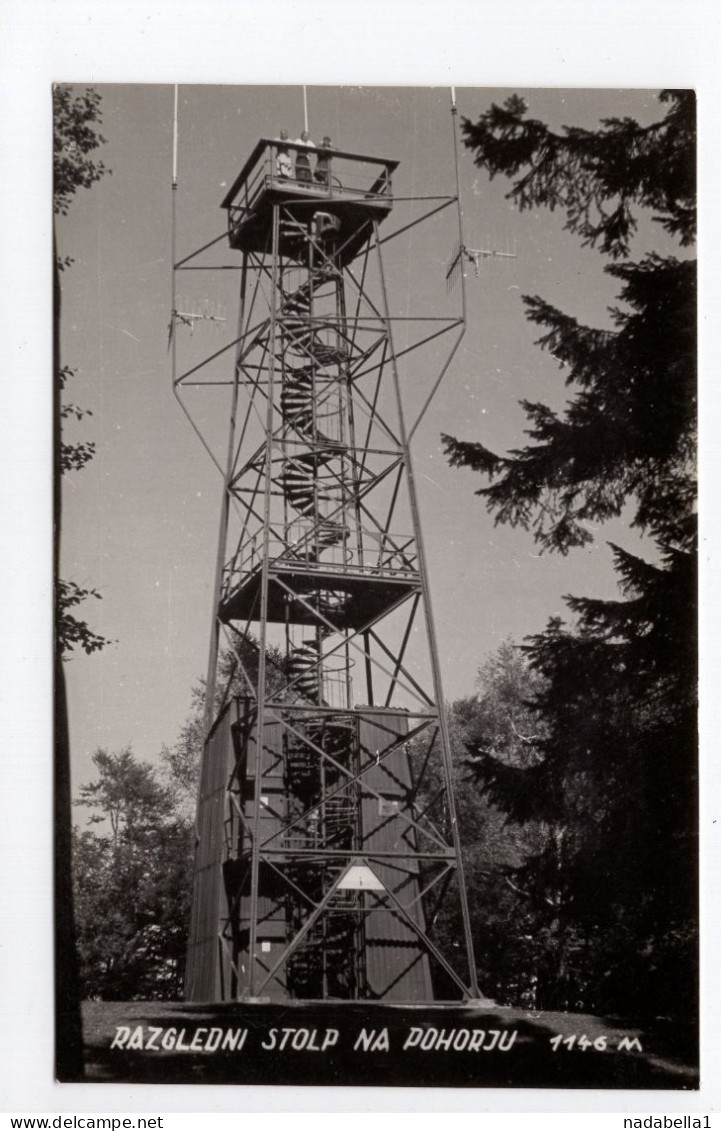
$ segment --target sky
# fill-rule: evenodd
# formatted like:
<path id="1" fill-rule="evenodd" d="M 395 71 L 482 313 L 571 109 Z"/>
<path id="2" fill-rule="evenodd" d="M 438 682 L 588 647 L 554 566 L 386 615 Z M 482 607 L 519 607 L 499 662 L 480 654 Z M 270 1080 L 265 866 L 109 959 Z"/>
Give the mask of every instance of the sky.
<path id="1" fill-rule="evenodd" d="M 101 85 L 103 146 L 98 153 L 111 173 L 75 197 L 68 215 L 57 223 L 59 252 L 75 260 L 62 279 L 62 361 L 77 370 L 68 393 L 93 414 L 69 430 L 68 439 L 93 439 L 95 459 L 63 480 L 62 574 L 103 594 L 82 609 L 92 627 L 113 642 L 99 654 L 75 654 L 67 665 L 71 744 L 75 787 L 91 775 L 94 750 L 131 747 L 140 758 L 155 760 L 163 744 L 172 745 L 190 709 L 190 692 L 206 667 L 220 492 L 220 477 L 173 397 L 168 332 L 171 304 L 171 187 L 174 90 L 171 85 Z M 505 197 L 509 183 L 490 180 L 461 145 L 460 173 L 466 245 L 515 253 L 516 259 L 482 261 L 478 274 L 467 268 L 468 326 L 462 345 L 412 442 L 445 697 L 472 694 L 479 666 L 507 638 L 518 640 L 542 629 L 550 616 L 564 615 L 564 594 L 615 595 L 608 539 L 635 550 L 642 544 L 623 521 L 592 530 L 594 543 L 567 556 L 540 555 L 529 532 L 496 525 L 474 492 L 483 484 L 472 472 L 449 468 L 439 441 L 443 432 L 503 451 L 522 445 L 526 418 L 518 402 L 526 397 L 562 410 L 567 394 L 560 365 L 534 344 L 540 332 L 525 321 L 522 295 L 536 294 L 588 324 L 606 325 L 616 287 L 603 273 L 604 259 L 563 230 L 563 217 L 543 211 L 519 213 Z M 205 86 L 179 86 L 176 248 L 179 259 L 222 234 L 226 220 L 219 203 L 258 139 L 288 128 L 292 138 L 303 128 L 302 87 Z M 448 88 L 309 87 L 307 93 L 311 138 L 330 134 L 338 148 L 399 160 L 393 191 L 397 197 L 452 194 L 455 182 L 450 95 Z M 391 309 L 396 314 L 453 314 L 460 308 L 460 286 L 447 293 L 444 275 L 458 234 L 453 208 L 389 243 L 385 258 Z M 663 115 L 654 91 L 522 90 L 531 114 L 556 128 L 569 124 L 594 128 L 603 117 L 630 115 L 645 123 Z M 199 323 L 178 345 L 180 369 L 231 341 L 237 313 L 236 274 L 221 271 L 178 274 L 179 307 L 208 308 L 226 321 Z M 409 420 L 414 420 L 450 346 L 443 343 L 401 364 L 401 385 Z M 227 415 L 223 391 L 188 393 L 187 400 L 219 458 L 224 448 Z M 513 89 L 458 89 L 459 116 L 473 120 Z M 642 222 L 633 254 L 665 246 L 660 227 Z M 383 227 L 386 235 L 419 213 L 400 203 Z M 205 262 L 237 264 L 237 255 L 221 242 Z M 211 376 L 227 380 L 232 368 L 230 352 L 215 363 Z"/>

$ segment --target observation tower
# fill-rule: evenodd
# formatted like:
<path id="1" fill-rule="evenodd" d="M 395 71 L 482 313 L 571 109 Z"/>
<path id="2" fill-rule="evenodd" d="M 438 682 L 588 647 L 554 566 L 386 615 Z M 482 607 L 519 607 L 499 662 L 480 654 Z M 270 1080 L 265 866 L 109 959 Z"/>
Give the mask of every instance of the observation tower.
<path id="1" fill-rule="evenodd" d="M 197 844 L 186 987 L 188 1001 L 365 1001 L 411 1003 L 479 999 L 453 794 L 451 756 L 410 447 L 411 434 L 401 391 L 402 367 L 412 382 L 419 349 L 452 331 L 452 349 L 439 367 L 422 416 L 463 335 L 466 309 L 451 318 L 393 318 L 382 251 L 389 240 L 447 207 L 459 206 L 457 195 L 421 199 L 422 215 L 388 233 L 397 204 L 418 206 L 419 198 L 393 199 L 394 160 L 261 138 L 224 199 L 230 246 L 239 258 L 239 314 L 232 377 L 207 687 L 206 730 L 197 815 Z"/>

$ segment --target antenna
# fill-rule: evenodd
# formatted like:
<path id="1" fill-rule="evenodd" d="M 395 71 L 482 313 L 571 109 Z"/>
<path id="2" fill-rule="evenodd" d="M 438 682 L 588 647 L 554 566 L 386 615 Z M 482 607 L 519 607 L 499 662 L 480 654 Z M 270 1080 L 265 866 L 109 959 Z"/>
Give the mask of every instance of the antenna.
<path id="1" fill-rule="evenodd" d="M 173 335 L 173 331 L 176 324 L 184 325 L 189 328 L 191 336 L 198 322 L 210 323 L 219 328 L 227 321 L 225 304 L 208 299 L 185 301 L 179 295 L 177 302 L 171 313 L 171 320 L 169 326 L 169 342 Z"/>
<path id="2" fill-rule="evenodd" d="M 506 259 L 517 259 L 516 252 L 503 252 L 487 248 L 471 248 L 465 245 L 463 238 L 463 209 L 462 205 L 456 127 L 457 108 L 455 87 L 451 86 L 451 112 L 454 123 L 454 157 L 456 177 L 456 188 L 458 204 L 458 224 L 459 236 L 454 245 L 445 275 L 447 292 L 451 292 L 460 274 L 462 283 L 467 273 L 462 269 L 465 260 L 473 263 L 475 278 L 480 276 L 480 261 L 485 258 Z M 464 319 L 465 317 L 465 289 L 464 291 Z"/>
<path id="3" fill-rule="evenodd" d="M 480 275 L 480 264 L 483 259 L 495 259 L 508 260 L 517 259 L 516 251 L 501 251 L 489 248 L 472 248 L 462 244 L 456 243 L 451 254 L 445 278 L 448 291 L 452 290 L 460 273 L 465 278 L 467 274 L 463 270 L 463 262 L 472 262 L 474 270 L 474 275 L 477 279 Z"/>

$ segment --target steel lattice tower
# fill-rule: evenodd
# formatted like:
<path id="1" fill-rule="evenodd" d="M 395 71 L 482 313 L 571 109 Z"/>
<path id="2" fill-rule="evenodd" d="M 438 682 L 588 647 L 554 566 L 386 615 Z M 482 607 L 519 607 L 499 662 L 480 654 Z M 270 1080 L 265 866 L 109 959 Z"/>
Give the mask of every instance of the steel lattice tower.
<path id="1" fill-rule="evenodd" d="M 436 320 L 422 339 L 401 350 L 395 344 L 383 260 L 381 226 L 392 212 L 394 161 L 347 153 L 308 148 L 307 156 L 322 155 L 315 179 L 298 164 L 294 178 L 279 161 L 279 141 L 262 138 L 225 198 L 231 247 L 241 256 L 239 312 L 207 690 L 206 730 L 198 808 L 198 839 L 186 987 L 188 1000 L 283 999 L 417 1001 L 478 996 L 453 794 L 450 748 L 410 449 L 399 380 L 399 357 L 465 321 L 464 317 Z M 235 659 L 234 694 L 219 689 L 218 658 L 223 632 L 232 642 Z M 445 900 L 457 931 L 453 953 L 433 933 Z M 426 666 L 412 666 L 407 655 L 421 646 Z M 426 216 L 458 199 L 446 196 Z"/>

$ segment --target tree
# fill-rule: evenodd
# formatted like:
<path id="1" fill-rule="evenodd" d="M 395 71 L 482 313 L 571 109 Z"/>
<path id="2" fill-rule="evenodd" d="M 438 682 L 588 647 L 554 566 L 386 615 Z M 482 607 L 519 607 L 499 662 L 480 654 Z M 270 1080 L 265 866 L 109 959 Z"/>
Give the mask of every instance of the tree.
<path id="1" fill-rule="evenodd" d="M 490 996 L 506 1004 L 535 1008 L 539 1006 L 539 974 L 550 948 L 543 929 L 549 913 L 540 885 L 527 885 L 527 874 L 553 839 L 553 827 L 538 819 L 514 821 L 501 803 L 494 785 L 494 774 L 479 774 L 481 759 L 499 773 L 523 773 L 539 761 L 538 745 L 545 729 L 532 703 L 543 682 L 531 670 L 522 650 L 508 639 L 478 669 L 475 695 L 451 705 L 451 727 L 458 745 L 457 757 L 460 768 L 457 790 L 466 878 L 481 985 Z"/>
<path id="2" fill-rule="evenodd" d="M 535 1007 L 538 958 L 537 915 L 533 898 L 516 883 L 517 872 L 544 847 L 545 837 L 540 825 L 511 823 L 484 788 L 479 791 L 473 760 L 469 760 L 469 749 L 486 751 L 502 765 L 525 764 L 534 758 L 537 719 L 528 704 L 540 682 L 532 673 L 520 649 L 508 640 L 484 662 L 477 674 L 477 692 L 447 704 L 453 775 L 453 787 L 479 983 L 484 993 L 505 1004 Z M 445 818 L 434 803 L 442 792 L 442 763 L 437 744 L 429 748 L 428 731 L 409 743 L 410 759 L 418 785 L 417 805 L 422 810 L 427 809 L 438 826 Z M 463 929 L 454 880 L 435 914 L 433 896 L 426 907 L 429 930 L 452 960 Z M 435 986 L 438 997 L 451 987 Z M 466 972 L 459 960 L 458 972 L 462 977 Z"/>
<path id="3" fill-rule="evenodd" d="M 107 171 L 102 161 L 95 161 L 91 155 L 106 140 L 96 131 L 96 126 L 101 122 L 100 95 L 91 89 L 86 89 L 82 94 L 74 96 L 69 86 L 58 84 L 53 87 L 53 208 L 55 214 L 66 215 L 72 198 L 80 187 L 89 188 L 103 176 Z"/>
<path id="4" fill-rule="evenodd" d="M 71 417 L 82 419 L 85 411 L 63 400 L 64 387 L 74 372 L 61 362 L 60 337 L 61 293 L 60 274 L 73 260 L 58 255 L 54 230 L 53 317 L 54 387 L 54 512 L 55 528 L 54 561 L 56 632 L 54 717 L 55 731 L 55 753 L 53 767 L 55 845 L 54 868 L 56 976 L 55 983 L 55 1023 L 56 1069 L 59 1080 L 82 1079 L 83 1062 L 72 882 L 72 844 L 69 739 L 63 658 L 78 645 L 90 654 L 108 642 L 70 611 L 89 596 L 99 596 L 95 591 L 60 578 L 61 474 L 82 467 L 92 456 L 95 447 L 90 443 L 69 444 L 62 436 L 63 421 Z M 53 202 L 55 215 L 64 215 L 75 192 L 82 186 L 88 187 L 104 173 L 103 163 L 96 163 L 88 156 L 103 140 L 93 127 L 99 119 L 99 96 L 91 91 L 75 99 L 68 87 L 53 87 Z"/>
<path id="5" fill-rule="evenodd" d="M 84 997 L 119 1000 L 176 998 L 181 997 L 190 899 L 193 837 L 192 822 L 178 813 L 173 792 L 161 782 L 151 765 L 137 761 L 129 748 L 115 754 L 99 749 L 92 759 L 98 774 L 94 781 L 82 787 L 76 804 L 91 811 L 87 830 L 74 829 L 74 874 L 78 948 Z"/>
<path id="6" fill-rule="evenodd" d="M 169 782 L 181 811 L 189 815 L 195 813 L 205 730 L 205 680 L 201 678 L 191 690 L 191 710 L 174 745 L 163 748 L 162 755 Z M 257 683 L 259 651 L 257 642 L 251 634 L 244 636 L 235 632 L 232 644 L 223 650 L 219 657 L 214 708 L 215 718 L 232 696 L 249 695 L 248 681 L 243 674 L 243 668 L 252 684 Z M 267 651 L 266 683 L 269 693 L 280 688 L 286 680 L 285 670 L 287 661 L 279 649 L 270 647 Z"/>
<path id="7" fill-rule="evenodd" d="M 93 758 L 98 777 L 81 788 L 75 804 L 91 810 L 87 830 L 73 829 L 73 873 L 82 992 L 84 996 L 106 999 L 171 999 L 181 996 L 192 888 L 195 810 L 204 732 L 204 684 L 201 680 L 192 690 L 191 711 L 174 746 L 162 749 L 158 769 L 137 760 L 129 747 L 117 754 L 98 749 Z M 220 657 L 216 710 L 230 696 L 244 693 L 244 684 L 239 673 L 238 656 L 251 677 L 257 676 L 257 643 L 251 638 L 237 639 L 235 649 L 229 647 Z M 283 660 L 279 652 L 273 651 L 267 677 L 272 687 L 280 683 Z"/>
<path id="8" fill-rule="evenodd" d="M 74 96 L 69 86 L 57 85 L 53 89 L 53 208 L 55 216 L 66 216 L 75 193 L 82 187 L 90 187 L 107 172 L 103 163 L 90 155 L 106 140 L 95 129 L 101 120 L 99 95 L 91 89 Z M 55 453 L 56 467 L 56 555 L 59 555 L 60 527 L 60 490 L 58 476 L 82 468 L 93 456 L 96 447 L 92 441 L 70 442 L 62 436 L 62 422 L 70 419 L 81 420 L 92 413 L 62 398 L 68 382 L 76 371 L 61 362 L 60 349 L 61 273 L 74 262 L 70 256 L 60 256 L 56 249 L 54 277 L 54 332 L 56 423 Z M 59 577 L 56 560 L 56 629 L 60 655 L 66 655 L 79 645 L 87 654 L 103 648 L 108 642 L 71 611 L 89 597 L 100 598 L 98 591 Z"/>
<path id="9" fill-rule="evenodd" d="M 521 209 L 545 207 L 565 212 L 565 228 L 612 260 L 604 270 L 619 283 L 619 305 L 611 310 L 612 330 L 585 326 L 537 296 L 525 296 L 527 317 L 544 330 L 538 344 L 565 366 L 570 398 L 562 415 L 540 403 L 522 402 L 530 424 L 526 446 L 502 455 L 479 443 L 443 437 L 451 465 L 471 468 L 489 480 L 478 492 L 498 521 L 530 530 L 541 551 L 567 553 L 591 540 L 588 522 L 602 523 L 631 509 L 631 522 L 655 547 L 651 561 L 611 544 L 620 590 L 620 599 L 566 598 L 575 622 L 571 627 L 556 618 L 526 645 L 531 669 L 543 682 L 534 704 L 545 724 L 536 761 L 521 771 L 479 754 L 475 768 L 489 796 L 515 821 L 546 820 L 568 828 L 548 866 L 547 883 L 555 873 L 567 938 L 566 953 L 586 1005 L 681 1012 L 695 996 L 696 833 L 695 620 L 695 262 L 653 252 L 629 261 L 639 209 L 651 209 L 653 219 L 685 249 L 695 237 L 695 103 L 692 91 L 664 91 L 665 116 L 646 128 L 629 118 L 604 120 L 596 131 L 567 127 L 559 134 L 527 116 L 525 103 L 516 96 L 464 125 L 465 141 L 480 168 L 513 179 L 509 195 Z M 531 882 L 543 884 L 537 860 Z"/>

